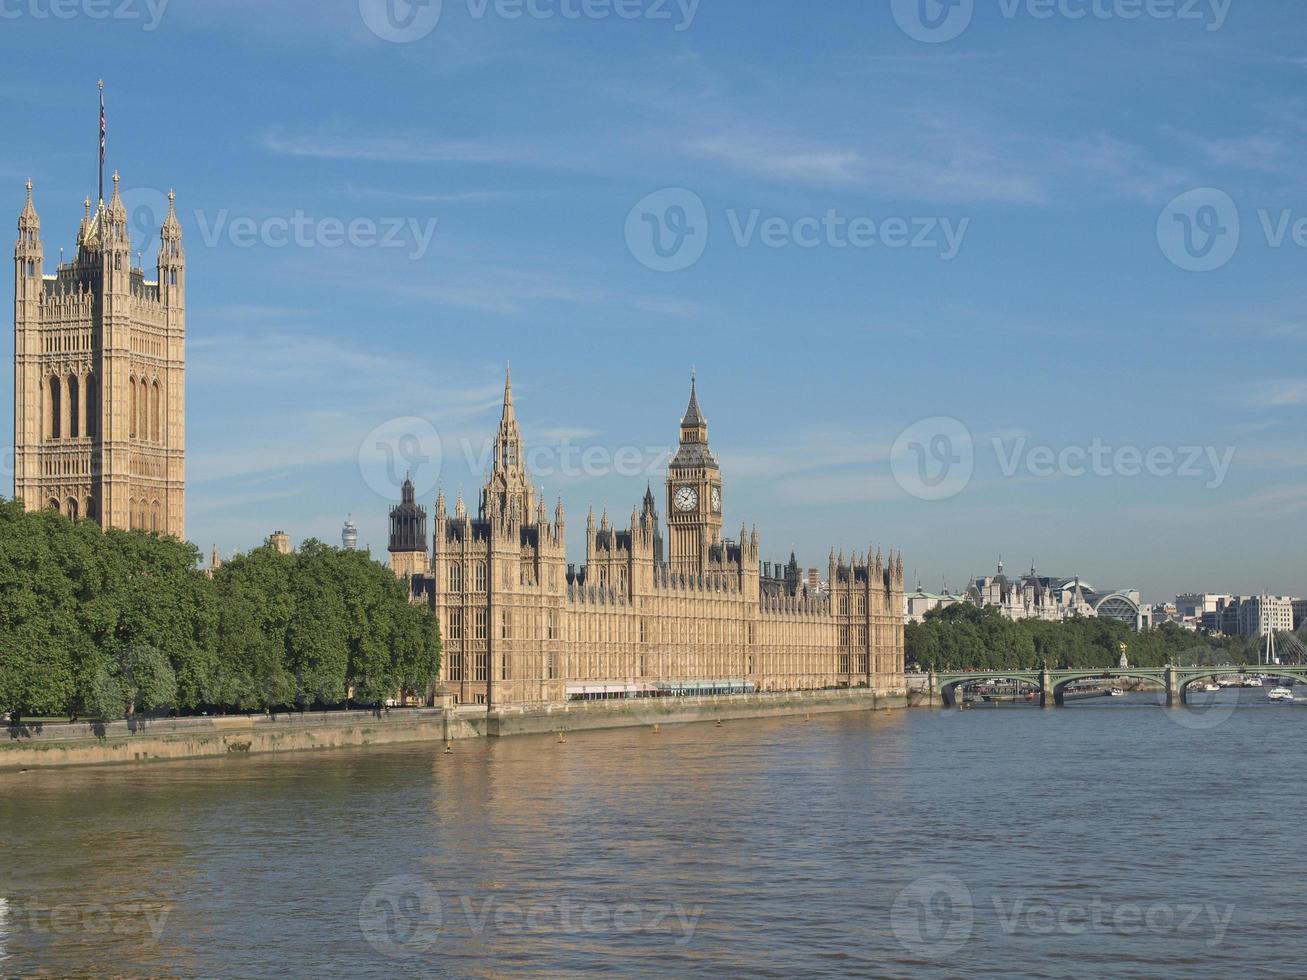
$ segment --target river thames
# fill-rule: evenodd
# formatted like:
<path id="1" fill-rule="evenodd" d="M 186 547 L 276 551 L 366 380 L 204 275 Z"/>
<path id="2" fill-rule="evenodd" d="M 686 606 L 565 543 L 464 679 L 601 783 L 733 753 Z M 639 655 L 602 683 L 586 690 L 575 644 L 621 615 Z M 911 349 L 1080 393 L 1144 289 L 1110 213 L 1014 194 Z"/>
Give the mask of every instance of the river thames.
<path id="1" fill-rule="evenodd" d="M 0 839 L 0 972 L 6 975 L 389 976 L 752 975 L 1167 977 L 1307 974 L 1298 926 L 1307 905 L 1297 844 L 1307 795 L 1297 758 L 1307 714 L 1300 706 L 1266 704 L 1262 691 L 1230 691 L 1194 708 L 1166 710 L 1147 693 L 1055 709 L 914 710 L 614 731 L 456 743 L 452 754 L 430 745 L 0 776 L 4 834 Z"/>

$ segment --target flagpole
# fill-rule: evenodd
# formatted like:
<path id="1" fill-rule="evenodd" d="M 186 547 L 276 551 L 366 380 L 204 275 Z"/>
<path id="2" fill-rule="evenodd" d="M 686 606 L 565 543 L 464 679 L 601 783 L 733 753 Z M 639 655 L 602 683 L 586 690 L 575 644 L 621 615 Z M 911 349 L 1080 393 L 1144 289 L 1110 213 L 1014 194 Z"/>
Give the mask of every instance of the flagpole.
<path id="1" fill-rule="evenodd" d="M 106 125 L 104 91 L 104 83 L 102 79 L 99 81 L 100 107 L 99 150 L 99 200 L 102 204 L 104 200 L 104 177 L 106 149 Z"/>

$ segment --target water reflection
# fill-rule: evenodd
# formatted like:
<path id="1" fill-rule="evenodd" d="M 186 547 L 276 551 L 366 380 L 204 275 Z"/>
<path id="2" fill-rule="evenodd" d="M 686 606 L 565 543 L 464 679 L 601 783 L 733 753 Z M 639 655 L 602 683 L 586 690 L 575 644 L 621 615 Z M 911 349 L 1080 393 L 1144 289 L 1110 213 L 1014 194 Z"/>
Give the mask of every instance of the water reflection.
<path id="1" fill-rule="evenodd" d="M 456 744 L 450 756 L 438 745 L 0 776 L 6 864 L 0 891 L 0 959 L 5 973 L 251 976 L 420 973 L 565 975 L 598 970 L 636 974 L 959 976 L 1024 973 L 1182 976 L 1243 971 L 1275 943 L 1277 963 L 1292 974 L 1307 971 L 1305 959 L 1276 936 L 1304 903 L 1289 854 L 1304 782 L 1286 760 L 1307 715 L 1232 692 L 1210 695 L 1242 706 L 1221 714 L 1209 706 L 1170 712 L 1144 694 L 1082 702 L 1057 710 L 911 711 L 636 729 Z M 1248 848 L 1266 857 L 1248 874 Z"/>

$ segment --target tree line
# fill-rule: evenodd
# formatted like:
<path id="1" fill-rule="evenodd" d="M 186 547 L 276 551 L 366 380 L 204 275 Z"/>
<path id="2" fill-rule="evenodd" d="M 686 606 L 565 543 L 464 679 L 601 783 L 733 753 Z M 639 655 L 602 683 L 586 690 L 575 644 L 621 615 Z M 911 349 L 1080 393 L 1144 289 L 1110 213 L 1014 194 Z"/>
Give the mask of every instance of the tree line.
<path id="1" fill-rule="evenodd" d="M 1124 647 L 1131 666 L 1160 667 L 1169 664 L 1257 664 L 1258 645 L 1255 638 L 1201 635 L 1170 622 L 1139 632 L 1119 621 L 1105 618 L 1076 617 L 1066 621 L 1010 620 L 994 609 L 965 602 L 928 612 L 921 624 L 908 623 L 905 629 L 906 661 L 928 671 L 1034 669 L 1042 667 L 1075 669 L 1116 667 Z"/>
<path id="2" fill-rule="evenodd" d="M 351 696 L 361 703 L 377 704 L 401 691 L 429 692 L 438 677 L 441 635 L 430 610 L 411 604 L 404 584 L 363 552 L 345 552 L 310 539 L 295 554 L 283 555 L 268 545 L 224 563 L 211 577 L 199 569 L 200 552 L 191 544 L 138 532 L 103 530 L 92 521 L 73 521 L 53 512 L 26 513 L 21 503 L 0 499 L 0 713 L 16 718 L 50 716 L 111 720 L 138 713 L 191 713 L 337 706 Z"/>

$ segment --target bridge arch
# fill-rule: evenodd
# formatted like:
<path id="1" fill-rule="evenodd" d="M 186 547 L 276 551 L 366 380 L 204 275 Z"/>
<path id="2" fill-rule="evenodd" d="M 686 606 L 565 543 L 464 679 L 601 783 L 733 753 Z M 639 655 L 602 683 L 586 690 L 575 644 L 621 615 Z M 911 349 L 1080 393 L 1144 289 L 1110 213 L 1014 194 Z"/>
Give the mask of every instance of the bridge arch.
<path id="1" fill-rule="evenodd" d="M 1113 668 L 1057 673 L 1053 692 L 1056 703 L 1062 704 L 1065 688 L 1074 683 L 1087 680 L 1111 680 L 1122 678 L 1141 680 L 1158 685 L 1166 691 L 1165 669 L 1129 668 Z"/>
<path id="2" fill-rule="evenodd" d="M 1016 680 L 1031 686 L 1037 690 L 1042 690 L 1042 679 L 1040 671 L 1008 670 L 996 670 L 987 672 L 975 672 L 963 674 L 949 674 L 940 676 L 936 682 L 939 695 L 943 704 L 949 707 L 956 706 L 956 692 L 959 687 L 967 684 L 1010 679 Z"/>

